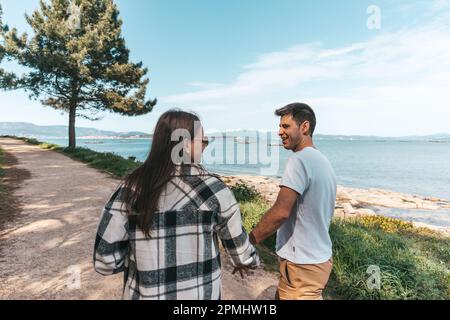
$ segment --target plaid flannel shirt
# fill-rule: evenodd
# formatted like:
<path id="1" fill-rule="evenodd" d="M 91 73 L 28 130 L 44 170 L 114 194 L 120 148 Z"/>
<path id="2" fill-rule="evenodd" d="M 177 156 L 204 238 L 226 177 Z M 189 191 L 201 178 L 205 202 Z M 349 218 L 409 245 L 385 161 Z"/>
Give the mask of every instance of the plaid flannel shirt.
<path id="1" fill-rule="evenodd" d="M 142 231 L 137 227 L 136 214 L 127 215 L 121 201 L 122 184 L 114 193 L 104 208 L 97 232 L 94 251 L 94 269 L 103 276 L 124 272 L 123 299 L 157 299 L 204 300 L 221 298 L 221 264 L 218 237 L 231 257 L 233 265 L 255 267 L 259 265 L 259 259 L 254 247 L 250 243 L 242 224 L 239 206 L 232 193 L 218 177 L 201 171 L 195 166 L 189 167 L 177 167 L 177 173 L 166 186 L 159 200 L 159 211 L 155 213 L 149 239 L 145 237 Z"/>

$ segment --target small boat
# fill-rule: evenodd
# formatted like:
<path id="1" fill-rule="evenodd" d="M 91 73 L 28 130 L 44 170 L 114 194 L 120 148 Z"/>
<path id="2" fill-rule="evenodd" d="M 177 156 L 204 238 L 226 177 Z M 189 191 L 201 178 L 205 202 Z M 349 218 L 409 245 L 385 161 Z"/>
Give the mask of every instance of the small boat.
<path id="1" fill-rule="evenodd" d="M 250 144 L 249 138 L 247 137 L 245 137 L 245 139 L 240 137 L 236 137 L 235 136 L 234 141 L 240 144 Z"/>

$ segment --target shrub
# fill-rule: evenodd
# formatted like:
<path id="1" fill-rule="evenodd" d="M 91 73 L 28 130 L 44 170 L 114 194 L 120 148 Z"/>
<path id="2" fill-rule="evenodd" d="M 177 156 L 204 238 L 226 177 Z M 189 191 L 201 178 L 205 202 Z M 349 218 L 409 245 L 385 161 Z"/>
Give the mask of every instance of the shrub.
<path id="1" fill-rule="evenodd" d="M 261 195 L 260 194 L 256 189 L 255 187 L 246 185 L 247 184 L 241 183 L 237 183 L 237 184 L 233 186 L 230 188 L 232 191 L 237 201 L 241 203 L 244 202 L 256 201 L 262 199 Z"/>

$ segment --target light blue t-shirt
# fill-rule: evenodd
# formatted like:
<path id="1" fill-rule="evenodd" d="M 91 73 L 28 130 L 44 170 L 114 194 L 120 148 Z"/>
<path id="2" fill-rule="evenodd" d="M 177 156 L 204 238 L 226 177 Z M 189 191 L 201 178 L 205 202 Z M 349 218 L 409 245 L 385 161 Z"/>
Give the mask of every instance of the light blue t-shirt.
<path id="1" fill-rule="evenodd" d="M 278 256 L 297 264 L 319 264 L 328 261 L 332 256 L 332 244 L 329 234 L 329 228 L 335 207 L 337 183 L 334 171 L 329 161 L 321 152 L 314 148 L 307 147 L 291 156 L 288 161 L 280 186 L 288 187 L 300 194 L 290 216 L 279 229 L 277 233 L 277 252 Z"/>

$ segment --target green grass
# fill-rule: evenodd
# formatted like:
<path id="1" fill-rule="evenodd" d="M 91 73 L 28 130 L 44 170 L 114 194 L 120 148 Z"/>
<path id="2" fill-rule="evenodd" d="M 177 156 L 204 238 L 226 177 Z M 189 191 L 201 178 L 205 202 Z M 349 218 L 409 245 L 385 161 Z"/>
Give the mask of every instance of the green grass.
<path id="1" fill-rule="evenodd" d="M 116 154 L 112 153 L 102 153 L 96 152 L 86 148 L 77 148 L 73 149 L 67 148 L 61 151 L 72 158 L 86 163 L 92 167 L 99 169 L 112 175 L 117 178 L 122 178 L 128 173 L 132 170 L 138 167 L 141 163 L 137 161 L 126 159 Z"/>
<path id="2" fill-rule="evenodd" d="M 126 159 L 114 153 L 104 153 L 98 152 L 85 148 L 65 148 L 58 145 L 39 141 L 35 139 L 12 137 L 11 138 L 19 139 L 33 145 L 36 145 L 42 148 L 59 152 L 79 161 L 85 163 L 94 168 L 98 169 L 111 175 L 116 178 L 122 178 L 132 170 L 139 166 L 141 162 L 130 159 Z"/>
<path id="3" fill-rule="evenodd" d="M 4 164 L 4 152 L 2 148 L 0 148 L 0 178 L 4 177 L 5 173 Z"/>
<path id="4" fill-rule="evenodd" d="M 7 214 L 10 209 L 10 205 L 9 204 L 7 191 L 2 181 L 6 174 L 6 171 L 4 167 L 5 163 L 5 157 L 3 149 L 0 148 L 0 213 L 5 214 Z"/>
<path id="5" fill-rule="evenodd" d="M 230 188 L 238 202 L 244 202 L 257 201 L 262 199 L 261 195 L 258 192 L 255 187 L 251 186 L 247 186 L 246 184 L 242 183 L 238 183 L 234 185 L 230 187 Z"/>
<path id="6" fill-rule="evenodd" d="M 334 219 L 329 230 L 333 243 L 333 251 L 334 267 L 329 283 L 324 295 L 336 299 L 407 299 L 411 300 L 422 299 L 450 299 L 450 238 L 446 238 L 426 228 L 416 228 L 409 222 L 378 216 L 368 216 L 350 220 Z M 259 197 L 253 200 L 245 199 L 240 204 L 244 227 L 248 232 L 255 226 L 270 206 Z M 277 258 L 273 253 L 275 246 L 275 236 L 271 236 L 258 249 L 262 260 L 268 269 L 277 270 Z M 367 282 L 370 275 L 366 272 L 371 265 L 379 266 L 381 273 L 381 290 L 369 290 Z"/>
<path id="7" fill-rule="evenodd" d="M 261 198 L 250 201 L 245 201 L 240 203 L 240 207 L 242 216 L 243 225 L 245 229 L 249 232 L 254 228 L 264 214 L 271 206 Z M 262 242 L 262 245 L 258 246 L 257 249 L 261 259 L 266 268 L 271 271 L 278 271 L 278 266 L 277 257 L 275 253 L 276 236 L 275 234 L 270 237 Z"/>
<path id="8" fill-rule="evenodd" d="M 334 246 L 334 267 L 330 282 L 333 292 L 345 299 L 450 299 L 450 239 L 424 228 L 415 228 L 408 222 L 378 216 L 376 217 L 364 217 L 345 221 L 340 219 L 333 221 L 330 231 Z M 381 290 L 369 290 L 366 283 L 368 276 L 366 272 L 370 265 L 380 266 L 381 274 Z"/>

